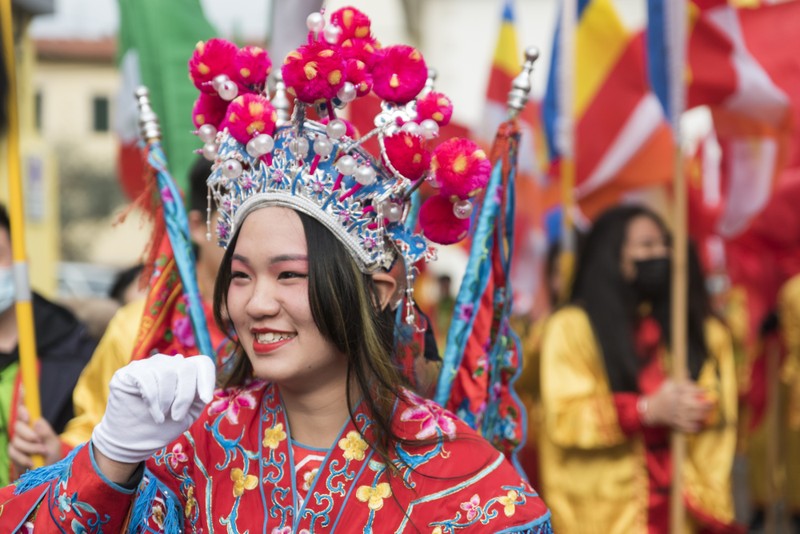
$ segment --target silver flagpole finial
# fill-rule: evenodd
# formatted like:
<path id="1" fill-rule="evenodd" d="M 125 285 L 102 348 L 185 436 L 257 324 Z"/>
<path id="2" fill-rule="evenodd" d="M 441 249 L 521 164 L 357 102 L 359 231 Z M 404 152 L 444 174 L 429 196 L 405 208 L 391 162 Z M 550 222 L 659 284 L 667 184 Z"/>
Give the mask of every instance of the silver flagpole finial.
<path id="1" fill-rule="evenodd" d="M 139 113 L 139 128 L 141 138 L 148 144 L 160 141 L 161 133 L 158 118 L 151 106 L 149 96 L 149 90 L 144 86 L 140 86 L 134 92 L 137 102 Z"/>
<path id="2" fill-rule="evenodd" d="M 532 46 L 525 49 L 525 60 L 523 64 L 522 71 L 513 79 L 512 88 L 508 94 L 507 105 L 509 117 L 513 119 L 521 112 L 528 100 L 532 88 L 531 79 L 534 64 L 539 57 L 539 52 L 538 48 Z"/>

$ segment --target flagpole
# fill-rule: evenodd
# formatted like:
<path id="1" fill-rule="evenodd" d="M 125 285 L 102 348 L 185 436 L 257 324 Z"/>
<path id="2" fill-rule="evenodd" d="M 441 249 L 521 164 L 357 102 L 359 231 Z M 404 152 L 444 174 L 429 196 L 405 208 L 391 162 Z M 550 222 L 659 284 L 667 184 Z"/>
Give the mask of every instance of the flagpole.
<path id="1" fill-rule="evenodd" d="M 675 142 L 673 196 L 673 241 L 672 256 L 671 333 L 672 377 L 675 382 L 683 382 L 689 379 L 687 364 L 688 312 L 688 274 L 687 266 L 688 244 L 688 211 L 687 184 L 684 170 L 683 139 L 680 126 L 680 118 L 685 106 L 685 87 L 684 80 L 686 37 L 686 9 L 685 0 L 664 0 L 666 8 L 667 51 L 669 78 L 669 101 L 668 118 L 672 127 Z M 686 434 L 673 430 L 671 437 L 672 482 L 670 500 L 670 533 L 677 534 L 684 532 L 685 518 L 683 467 L 686 456 Z"/>
<path id="2" fill-rule="evenodd" d="M 41 411 L 31 291 L 29 280 L 25 242 L 23 197 L 21 180 L 20 161 L 19 118 L 16 71 L 16 61 L 14 45 L 11 0 L 0 0 L 3 47 L 8 79 L 8 113 L 7 156 L 9 199 L 8 203 L 15 287 L 15 310 L 17 323 L 19 356 L 25 404 L 30 418 L 30 424 L 41 418 Z M 41 455 L 33 455 L 33 467 L 41 467 L 44 463 Z"/>
<path id="3" fill-rule="evenodd" d="M 561 51 L 558 84 L 558 121 L 557 126 L 559 150 L 561 155 L 560 170 L 562 208 L 561 237 L 561 251 L 559 255 L 559 270 L 561 282 L 560 302 L 565 302 L 571 289 L 575 258 L 574 214 L 575 198 L 574 193 L 576 178 L 574 121 L 573 116 L 574 105 L 575 51 L 575 27 L 577 15 L 576 0 L 563 0 L 560 24 L 560 47 Z"/>
<path id="4" fill-rule="evenodd" d="M 687 258 L 688 239 L 687 218 L 687 186 L 683 168 L 683 155 L 680 143 L 680 136 L 676 135 L 674 185 L 673 189 L 674 199 L 673 213 L 674 223 L 672 259 L 672 299 L 671 312 L 672 334 L 671 340 L 673 373 L 672 377 L 675 382 L 683 382 L 688 379 L 687 360 L 687 317 L 688 301 Z M 685 510 L 683 499 L 683 485 L 682 468 L 686 455 L 686 435 L 674 429 L 671 436 L 672 466 L 671 509 L 670 531 L 674 534 L 683 533 Z"/>

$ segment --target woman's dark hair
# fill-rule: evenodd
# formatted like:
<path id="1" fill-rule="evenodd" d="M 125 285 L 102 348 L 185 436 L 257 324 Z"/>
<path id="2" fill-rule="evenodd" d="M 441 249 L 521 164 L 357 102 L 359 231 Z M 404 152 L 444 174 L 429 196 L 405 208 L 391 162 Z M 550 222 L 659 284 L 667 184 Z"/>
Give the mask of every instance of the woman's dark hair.
<path id="1" fill-rule="evenodd" d="M 405 381 L 392 359 L 394 324 L 394 314 L 390 307 L 380 310 L 378 294 L 372 276 L 362 273 L 343 245 L 320 223 L 308 215 L 297 212 L 303 224 L 308 250 L 314 253 L 308 255 L 309 273 L 309 300 L 313 318 L 320 333 L 347 357 L 347 369 L 348 383 L 357 383 L 374 424 L 374 438 L 369 445 L 390 465 L 388 452 L 392 443 L 403 442 L 391 429 L 391 416 L 395 401 Z M 225 308 L 231 277 L 232 256 L 238 237 L 238 230 L 225 252 L 217 277 L 214 295 L 215 320 L 223 331 L 230 331 L 231 327 Z M 253 377 L 253 369 L 241 345 L 236 348 L 235 363 L 223 386 L 228 387 L 241 385 Z M 354 422 L 354 409 L 357 399 L 352 399 L 348 387 L 347 398 L 349 413 Z"/>
<path id="2" fill-rule="evenodd" d="M 641 206 L 627 205 L 613 208 L 605 212 L 597 219 L 584 241 L 579 255 L 569 302 L 585 309 L 602 353 L 610 385 L 613 391 L 638 391 L 637 379 L 640 367 L 640 359 L 636 353 L 634 340 L 640 302 L 632 285 L 624 279 L 621 270 L 622 249 L 631 220 L 642 216 L 650 218 L 661 230 L 667 243 L 671 241 L 669 232 L 661 219 L 653 211 Z M 691 378 L 696 380 L 707 355 L 704 331 L 704 322 L 711 310 L 697 254 L 689 248 L 689 289 L 688 368 Z M 670 298 L 653 304 L 652 315 L 661 325 L 663 342 L 669 348 L 671 342 L 670 311 Z"/>

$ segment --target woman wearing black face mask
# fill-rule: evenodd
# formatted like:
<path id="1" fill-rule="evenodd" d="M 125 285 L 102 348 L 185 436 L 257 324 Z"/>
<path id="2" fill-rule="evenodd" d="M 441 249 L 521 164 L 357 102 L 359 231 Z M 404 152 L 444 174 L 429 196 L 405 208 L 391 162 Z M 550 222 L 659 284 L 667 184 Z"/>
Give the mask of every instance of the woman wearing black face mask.
<path id="1" fill-rule="evenodd" d="M 552 510 L 554 530 L 562 532 L 584 532 L 589 524 L 593 533 L 666 533 L 669 529 L 669 490 L 671 483 L 670 430 L 689 432 L 689 450 L 683 470 L 688 517 L 687 531 L 725 531 L 733 527 L 730 475 L 735 447 L 736 389 L 730 336 L 722 323 L 712 317 L 697 256 L 690 253 L 688 360 L 690 380 L 680 384 L 670 379 L 670 237 L 660 217 L 640 206 L 621 206 L 608 211 L 598 218 L 583 244 L 568 305 L 554 313 L 545 330 L 541 359 L 542 402 L 545 421 L 541 441 L 541 488 Z"/>

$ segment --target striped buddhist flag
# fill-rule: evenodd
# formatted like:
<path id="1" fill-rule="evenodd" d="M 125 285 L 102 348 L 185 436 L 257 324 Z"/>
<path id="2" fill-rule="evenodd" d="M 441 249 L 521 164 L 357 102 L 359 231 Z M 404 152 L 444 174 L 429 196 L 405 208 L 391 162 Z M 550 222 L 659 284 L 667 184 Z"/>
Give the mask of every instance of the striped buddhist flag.
<path id="1" fill-rule="evenodd" d="M 517 123 L 520 136 L 517 170 L 516 191 L 517 204 L 514 233 L 516 253 L 511 266 L 510 275 L 514 292 L 514 314 L 534 314 L 544 305 L 540 298 L 541 279 L 542 263 L 544 234 L 542 228 L 543 215 L 556 198 L 558 185 L 547 181 L 547 150 L 541 118 L 541 107 L 538 101 L 530 100 L 518 116 Z M 521 72 L 523 56 L 519 46 L 515 24 L 514 0 L 504 0 L 498 34 L 488 79 L 483 119 L 474 135 L 487 145 L 493 142 L 499 126 L 508 119 L 507 97 L 515 77 Z"/>
<path id="2" fill-rule="evenodd" d="M 491 143 L 500 124 L 508 119 L 506 101 L 514 78 L 521 72 L 523 57 L 519 47 L 515 23 L 514 0 L 504 0 L 500 26 L 489 75 L 484 112 L 484 116 L 476 135 L 487 144 Z M 540 103 L 531 99 L 518 117 L 518 124 L 521 136 L 518 167 L 518 172 L 523 175 L 534 178 L 542 184 L 547 166 L 547 154 L 541 119 Z"/>
<path id="3" fill-rule="evenodd" d="M 637 189 L 664 184 L 671 181 L 673 144 L 671 133 L 658 99 L 650 89 L 646 73 L 644 40 L 642 35 L 635 35 L 625 28 L 617 14 L 611 0 L 579 0 L 577 8 L 573 115 L 575 127 L 576 198 L 583 214 L 590 218 L 621 199 L 626 193 Z M 551 160 L 558 161 L 560 154 L 557 146 L 559 118 L 558 67 L 561 63 L 560 31 L 556 28 L 551 66 L 543 108 L 544 123 Z"/>

